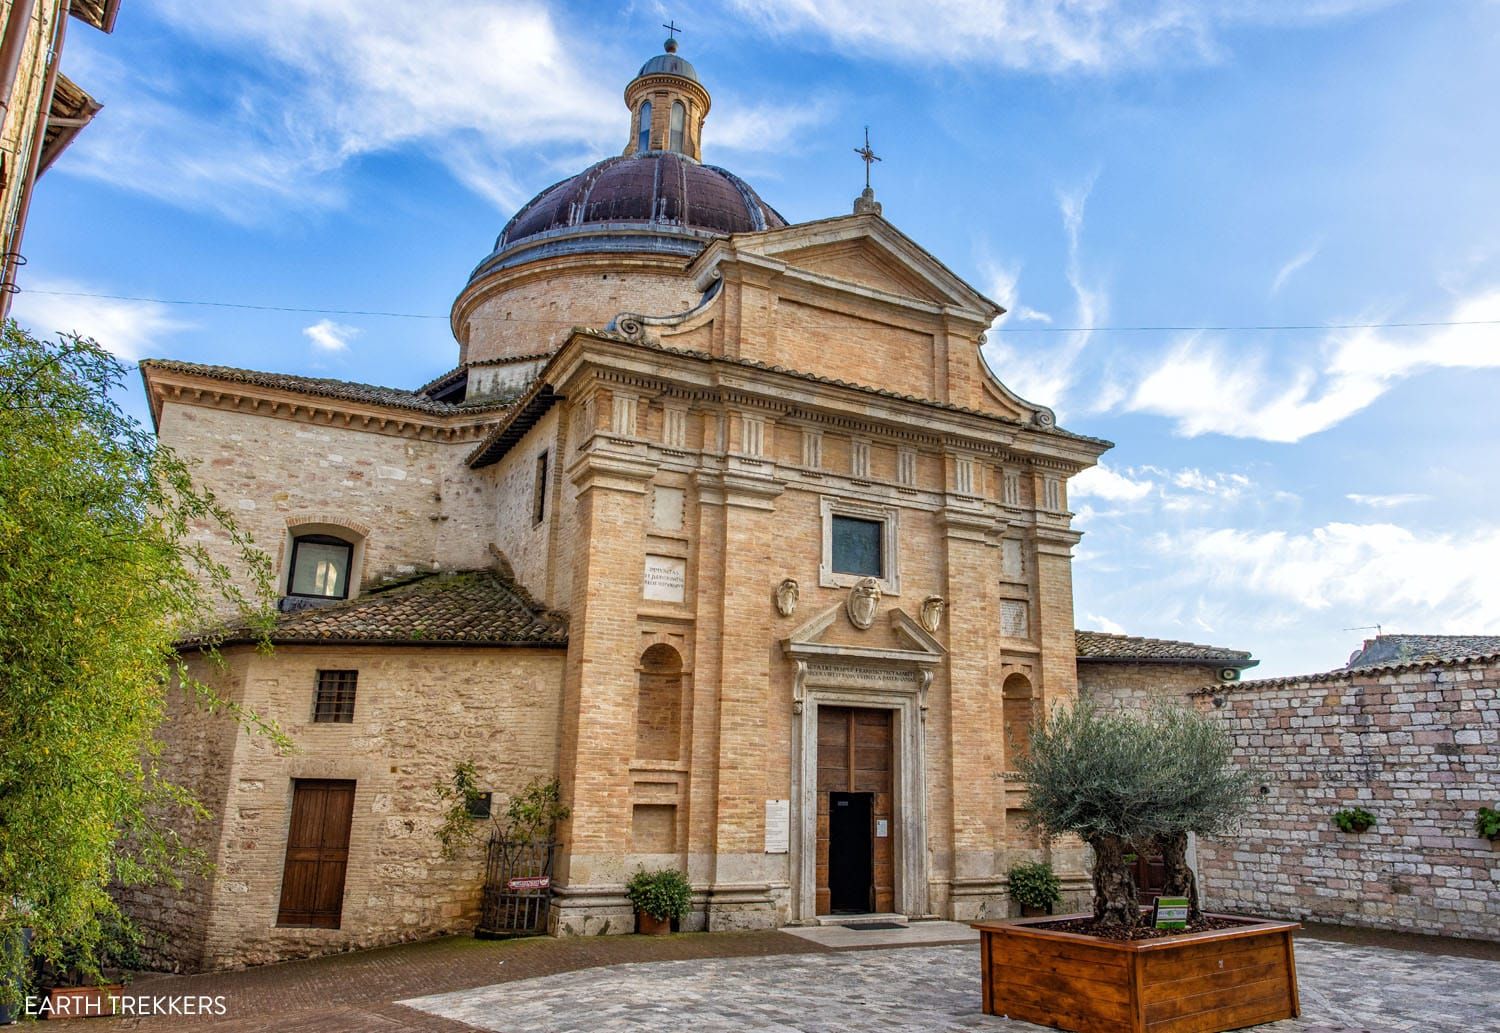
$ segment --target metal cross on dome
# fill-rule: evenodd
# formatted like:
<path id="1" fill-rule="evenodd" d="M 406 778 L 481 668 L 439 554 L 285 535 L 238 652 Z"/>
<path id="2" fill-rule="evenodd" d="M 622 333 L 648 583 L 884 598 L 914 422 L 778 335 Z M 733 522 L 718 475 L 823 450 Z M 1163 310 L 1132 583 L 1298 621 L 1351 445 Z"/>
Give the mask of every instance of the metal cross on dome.
<path id="1" fill-rule="evenodd" d="M 682 31 L 680 27 L 675 26 L 675 19 L 669 19 L 669 22 L 662 25 L 662 27 L 669 29 L 669 39 L 675 40 L 675 32 Z"/>
<path id="2" fill-rule="evenodd" d="M 870 146 L 869 133 L 869 127 L 865 126 L 864 148 L 854 148 L 855 153 L 861 156 L 866 165 L 866 190 L 871 188 L 870 176 L 872 164 L 882 159 L 874 153 Z"/>

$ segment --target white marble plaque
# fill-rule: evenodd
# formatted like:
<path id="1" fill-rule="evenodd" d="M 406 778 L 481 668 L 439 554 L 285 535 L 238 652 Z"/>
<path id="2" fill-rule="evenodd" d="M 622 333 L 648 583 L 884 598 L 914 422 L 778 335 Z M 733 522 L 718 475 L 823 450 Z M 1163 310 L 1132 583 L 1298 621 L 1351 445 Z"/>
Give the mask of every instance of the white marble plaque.
<path id="1" fill-rule="evenodd" d="M 782 854 L 789 853 L 789 834 L 790 830 L 789 811 L 789 800 L 783 799 L 766 800 L 765 821 L 765 854 Z"/>
<path id="2" fill-rule="evenodd" d="M 876 825 L 875 834 L 877 838 L 887 838 L 889 834 L 888 819 L 877 819 L 875 825 Z"/>
<path id="3" fill-rule="evenodd" d="M 1012 601 L 1008 600 L 1001 603 L 1001 631 L 1002 635 L 1013 638 L 1026 638 L 1030 636 L 1028 605 L 1023 601 Z"/>
<path id="4" fill-rule="evenodd" d="M 663 530 L 678 531 L 683 527 L 684 491 L 680 488 L 661 486 L 656 486 L 653 495 L 653 523 L 656 528 Z"/>
<path id="5" fill-rule="evenodd" d="M 651 601 L 683 602 L 685 595 L 685 560 L 681 558 L 648 554 L 645 558 L 643 581 L 643 598 Z"/>

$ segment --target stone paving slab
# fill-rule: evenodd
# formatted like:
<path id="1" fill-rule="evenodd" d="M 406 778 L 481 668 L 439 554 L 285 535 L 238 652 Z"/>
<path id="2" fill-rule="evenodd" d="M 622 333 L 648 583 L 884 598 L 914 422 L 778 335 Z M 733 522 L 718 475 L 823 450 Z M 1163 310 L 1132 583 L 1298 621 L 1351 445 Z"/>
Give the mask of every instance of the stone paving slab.
<path id="1" fill-rule="evenodd" d="M 850 1029 L 889 1033 L 949 1033 L 953 1031 L 1039 1031 L 1043 1028 L 981 1014 L 978 947 L 960 945 L 753 958 L 691 960 L 622 965 L 402 1001 L 414 1009 L 495 1033 L 723 1033 L 746 1030 L 792 1033 L 847 1033 Z M 1463 1033 L 1500 1029 L 1500 963 L 1301 939 L 1296 953 L 1304 1016 L 1257 1028 L 1268 1033 Z"/>

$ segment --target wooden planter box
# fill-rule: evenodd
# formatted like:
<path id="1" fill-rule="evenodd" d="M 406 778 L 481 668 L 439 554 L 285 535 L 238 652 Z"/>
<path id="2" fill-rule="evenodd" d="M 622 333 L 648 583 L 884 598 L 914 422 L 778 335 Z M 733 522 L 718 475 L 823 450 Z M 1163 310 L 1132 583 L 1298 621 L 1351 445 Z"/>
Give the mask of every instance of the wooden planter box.
<path id="1" fill-rule="evenodd" d="M 124 990 L 123 984 L 108 984 L 100 986 L 84 986 L 58 987 L 50 990 L 48 1018 L 55 1019 L 105 1017 L 114 1015 L 114 1001 Z"/>
<path id="2" fill-rule="evenodd" d="M 1064 916 L 972 923 L 980 931 L 984 1012 L 1080 1033 L 1216 1033 L 1300 1015 L 1292 937 L 1300 924 L 1215 915 L 1238 924 L 1233 928 L 1121 943 L 1088 935 L 1033 928 L 1039 924 L 1087 915 Z"/>

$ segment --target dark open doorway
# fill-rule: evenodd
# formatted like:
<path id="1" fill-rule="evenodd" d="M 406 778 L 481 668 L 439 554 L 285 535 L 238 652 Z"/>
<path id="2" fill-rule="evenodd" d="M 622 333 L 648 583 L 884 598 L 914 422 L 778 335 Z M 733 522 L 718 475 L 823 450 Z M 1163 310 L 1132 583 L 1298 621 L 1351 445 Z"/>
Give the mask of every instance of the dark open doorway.
<path id="1" fill-rule="evenodd" d="M 874 871 L 873 844 L 873 812 L 874 794 L 869 792 L 830 792 L 829 875 L 830 909 L 832 913 L 866 913 L 873 910 Z"/>

